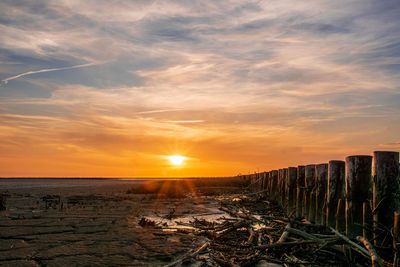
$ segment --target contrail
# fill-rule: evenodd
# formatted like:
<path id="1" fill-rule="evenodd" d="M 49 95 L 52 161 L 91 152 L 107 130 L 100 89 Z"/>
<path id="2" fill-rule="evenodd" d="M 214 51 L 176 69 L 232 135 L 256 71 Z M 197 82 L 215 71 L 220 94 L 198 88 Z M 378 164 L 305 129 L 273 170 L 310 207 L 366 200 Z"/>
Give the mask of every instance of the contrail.
<path id="1" fill-rule="evenodd" d="M 50 72 L 55 71 L 65 70 L 79 68 L 86 67 L 90 66 L 97 65 L 96 63 L 86 63 L 88 64 L 84 64 L 67 67 L 58 68 L 48 69 L 43 69 L 35 71 L 31 71 L 23 73 L 13 76 L 6 78 L 1 81 L 5 84 L 9 83 L 7 82 L 21 77 L 38 73 Z"/>

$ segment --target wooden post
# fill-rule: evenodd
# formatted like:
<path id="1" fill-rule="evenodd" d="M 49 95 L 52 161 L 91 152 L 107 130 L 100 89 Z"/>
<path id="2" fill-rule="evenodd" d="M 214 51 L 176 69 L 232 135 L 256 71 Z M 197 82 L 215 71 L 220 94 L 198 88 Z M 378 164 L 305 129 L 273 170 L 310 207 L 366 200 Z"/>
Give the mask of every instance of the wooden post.
<path id="1" fill-rule="evenodd" d="M 282 191 L 283 177 L 283 169 L 279 169 L 278 178 L 278 183 L 277 194 L 278 192 L 277 198 L 276 198 L 279 203 L 281 203 L 282 196 L 282 192 L 281 189 Z"/>
<path id="2" fill-rule="evenodd" d="M 400 209 L 400 189 L 399 182 L 400 184 L 399 173 L 399 152 L 379 151 L 374 151 L 373 186 L 373 190 L 374 228 L 374 235 L 375 245 L 380 244 L 383 240 L 378 238 L 378 231 L 377 227 L 379 224 L 384 226 L 389 229 L 391 228 L 394 220 L 394 212 Z"/>
<path id="3" fill-rule="evenodd" d="M 363 204 L 363 238 L 367 238 L 366 235 L 366 223 L 367 225 L 366 219 L 367 215 L 366 217 L 367 210 L 366 212 L 367 206 L 365 201 Z"/>
<path id="4" fill-rule="evenodd" d="M 309 209 L 308 220 L 313 223 L 316 223 L 316 213 L 315 215 L 316 209 L 316 165 L 314 165 L 314 176 L 312 177 L 310 177 L 311 188 L 309 194 Z"/>
<path id="5" fill-rule="evenodd" d="M 336 219 L 343 227 L 344 223 L 344 213 L 339 212 L 338 216 L 341 218 L 335 218 L 337 211 L 338 199 L 345 199 L 345 162 L 337 160 L 329 160 L 328 173 L 327 200 L 327 208 L 326 212 L 327 216 L 326 220 L 326 224 L 331 227 L 335 227 L 336 223 Z"/>
<path id="6" fill-rule="evenodd" d="M 400 265 L 400 213 L 398 212 L 394 212 L 394 216 L 393 233 L 393 247 L 395 251 L 394 258 L 393 266 L 395 267 L 399 267 Z"/>
<path id="7" fill-rule="evenodd" d="M 276 199 L 276 191 L 278 188 L 278 172 L 277 170 L 273 170 L 272 172 L 271 170 L 271 181 L 270 192 L 271 198 Z"/>
<path id="8" fill-rule="evenodd" d="M 267 189 L 266 189 L 270 198 L 272 197 L 272 171 L 269 171 L 267 174 L 268 179 L 267 180 Z"/>
<path id="9" fill-rule="evenodd" d="M 371 208 L 369 203 L 368 202 L 364 202 L 363 205 L 363 237 L 366 239 L 371 240 L 372 234 L 371 236 L 372 231 L 368 229 L 371 229 L 373 224 L 373 218 Z"/>
<path id="10" fill-rule="evenodd" d="M 265 190 L 267 187 L 268 176 L 268 172 L 264 172 L 263 175 L 264 175 L 263 180 L 263 185 L 262 189 Z"/>
<path id="11" fill-rule="evenodd" d="M 303 197 L 305 186 L 305 166 L 299 165 L 297 168 L 297 185 L 296 204 L 296 215 L 297 217 L 301 217 L 303 214 L 302 209 L 303 211 Z"/>
<path id="12" fill-rule="evenodd" d="M 277 184 L 279 171 L 277 170 L 272 170 L 271 173 L 271 185 L 270 189 L 271 195 L 274 195 L 275 191 L 276 193 L 277 188 Z"/>
<path id="13" fill-rule="evenodd" d="M 291 211 L 295 210 L 296 193 L 297 189 L 297 168 L 295 167 L 289 167 L 287 177 L 288 175 L 287 196 L 288 209 L 291 213 Z"/>
<path id="14" fill-rule="evenodd" d="M 286 186 L 287 180 L 288 168 L 284 168 L 283 171 L 282 183 L 281 194 L 281 202 L 283 206 L 286 204 Z"/>
<path id="15" fill-rule="evenodd" d="M 268 185 L 267 190 L 270 196 L 271 196 L 272 191 L 273 189 L 272 190 L 273 178 L 273 174 L 272 176 L 273 171 L 269 171 L 268 174 Z"/>
<path id="16" fill-rule="evenodd" d="M 358 155 L 356 156 L 350 156 L 346 158 L 346 234 L 351 238 L 362 235 L 362 220 L 363 216 L 362 211 L 364 202 L 368 201 L 369 193 L 371 187 L 372 177 L 372 156 Z"/>
<path id="17" fill-rule="evenodd" d="M 343 209 L 344 203 L 344 199 L 339 198 L 337 204 L 336 216 L 335 229 L 338 231 L 343 231 L 345 223 L 342 222 L 345 221 L 340 219 L 343 218 L 344 212 L 344 207 Z"/>
<path id="18" fill-rule="evenodd" d="M 328 164 L 319 164 L 315 166 L 316 174 L 316 178 L 315 195 L 316 199 L 315 206 L 315 219 L 316 223 L 320 223 L 320 224 L 324 225 L 326 221 L 325 217 L 326 203 L 325 198 L 326 200 L 326 196 L 328 177 Z"/>
<path id="19" fill-rule="evenodd" d="M 306 165 L 305 170 L 305 186 L 306 186 L 304 194 L 304 211 L 303 213 L 309 221 L 310 219 L 310 211 L 311 201 L 310 196 L 314 187 L 315 183 L 315 166 L 316 165 L 312 164 L 310 165 Z"/>
<path id="20" fill-rule="evenodd" d="M 260 179 L 261 177 L 260 189 L 263 190 L 264 190 L 266 176 L 266 172 L 262 172 L 261 175 Z"/>

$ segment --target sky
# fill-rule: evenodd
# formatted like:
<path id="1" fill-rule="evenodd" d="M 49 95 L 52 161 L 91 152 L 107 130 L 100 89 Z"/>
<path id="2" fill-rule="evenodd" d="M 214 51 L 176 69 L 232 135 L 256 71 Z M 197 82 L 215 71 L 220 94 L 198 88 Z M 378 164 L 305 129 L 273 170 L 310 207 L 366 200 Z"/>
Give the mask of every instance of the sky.
<path id="1" fill-rule="evenodd" d="M 190 0 L 181 1 L 65 0 L 1 0 L 0 8 L 0 177 L 157 177 L 180 176 L 230 176 L 305 164 L 322 163 L 357 154 L 370 154 L 375 150 L 400 151 L 400 2 L 396 0 L 280 1 Z M 172 166 L 168 160 L 169 155 L 181 155 L 187 157 L 182 166 Z"/>

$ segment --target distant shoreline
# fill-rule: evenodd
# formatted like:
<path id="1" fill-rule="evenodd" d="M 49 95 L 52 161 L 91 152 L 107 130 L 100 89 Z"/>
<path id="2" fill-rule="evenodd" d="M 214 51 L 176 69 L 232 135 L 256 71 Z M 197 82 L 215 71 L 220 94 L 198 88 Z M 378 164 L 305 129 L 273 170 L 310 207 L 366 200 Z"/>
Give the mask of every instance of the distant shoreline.
<path id="1" fill-rule="evenodd" d="M 221 177 L 0 177 L 0 181 L 2 179 L 66 179 L 64 180 L 71 179 L 75 179 L 84 180 L 86 179 L 97 180 L 146 180 L 153 179 L 151 180 L 155 180 L 186 179 L 201 179 L 205 178 L 210 179 L 210 178 L 221 179 L 226 179 L 231 178 L 236 176 L 231 176 L 227 177 L 223 176 Z"/>

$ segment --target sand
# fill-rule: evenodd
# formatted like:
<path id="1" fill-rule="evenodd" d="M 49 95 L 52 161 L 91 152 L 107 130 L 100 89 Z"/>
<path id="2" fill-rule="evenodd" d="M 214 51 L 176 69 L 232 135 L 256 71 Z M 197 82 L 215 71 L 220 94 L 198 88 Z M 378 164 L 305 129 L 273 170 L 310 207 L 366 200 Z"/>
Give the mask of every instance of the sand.
<path id="1" fill-rule="evenodd" d="M 100 184 L 82 185 L 56 187 L 31 187 L 7 189 L 7 210 L 0 213 L 0 266 L 162 266 L 202 244 L 205 240 L 196 235 L 174 232 L 170 232 L 152 227 L 141 227 L 138 222 L 144 217 L 158 220 L 166 225 L 175 225 L 176 220 L 187 220 L 195 216 L 218 216 L 225 215 L 218 211 L 215 197 L 198 196 L 192 195 L 183 199 L 172 199 L 158 198 L 154 195 L 134 194 L 126 194 L 129 184 L 124 183 L 118 184 L 112 183 Z M 171 213 L 176 217 L 175 220 L 159 219 Z"/>

